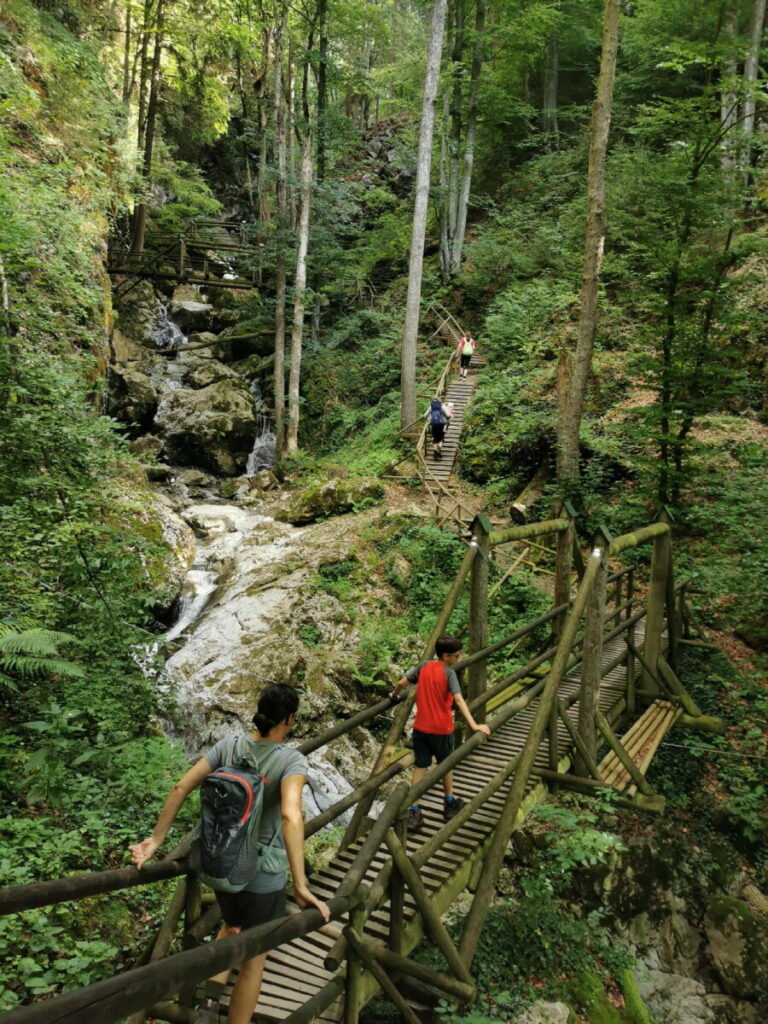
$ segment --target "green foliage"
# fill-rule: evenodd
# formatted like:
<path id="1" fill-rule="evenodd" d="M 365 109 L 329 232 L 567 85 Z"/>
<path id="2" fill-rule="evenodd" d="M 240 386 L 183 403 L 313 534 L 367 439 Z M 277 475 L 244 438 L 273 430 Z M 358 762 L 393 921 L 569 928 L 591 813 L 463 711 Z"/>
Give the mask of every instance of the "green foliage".
<path id="1" fill-rule="evenodd" d="M 530 363 L 498 370 L 482 381 L 465 419 L 460 463 L 461 471 L 473 481 L 484 483 L 503 480 L 506 499 L 514 497 L 538 469 L 542 461 L 550 458 L 553 452 L 555 408 L 549 390 L 552 376 L 547 369 L 534 370 Z"/>
<path id="2" fill-rule="evenodd" d="M 179 160 L 173 160 L 166 154 L 164 159 L 156 161 L 153 172 L 153 184 L 158 187 L 163 197 L 162 205 L 151 205 L 149 224 L 148 247 L 152 246 L 154 233 L 163 236 L 163 245 L 167 245 L 167 236 L 173 236 L 183 232 L 189 221 L 197 218 L 216 217 L 222 214 L 221 204 L 213 195 L 200 168 Z"/>

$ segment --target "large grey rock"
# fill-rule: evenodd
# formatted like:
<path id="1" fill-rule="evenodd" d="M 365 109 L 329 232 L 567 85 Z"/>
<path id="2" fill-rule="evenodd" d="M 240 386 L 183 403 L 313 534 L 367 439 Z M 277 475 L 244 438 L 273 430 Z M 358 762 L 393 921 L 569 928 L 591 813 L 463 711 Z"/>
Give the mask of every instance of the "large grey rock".
<path id="1" fill-rule="evenodd" d="M 639 994 L 647 1006 L 654 1020 L 662 1021 L 666 1024 L 715 1024 L 714 1010 L 708 1005 L 706 987 L 693 979 L 680 975 L 647 968 L 639 968 L 635 970 Z"/>
<path id="2" fill-rule="evenodd" d="M 243 380 L 233 370 L 217 360 L 206 360 L 186 374 L 186 381 L 189 386 L 195 388 L 204 388 L 222 380 L 239 381 Z"/>
<path id="3" fill-rule="evenodd" d="M 566 1004 L 559 1002 L 549 1002 L 541 1001 L 536 1003 L 511 1019 L 509 1024 L 568 1024 L 576 1019 Z"/>
<path id="4" fill-rule="evenodd" d="M 172 301 L 169 305 L 169 314 L 172 319 L 186 335 L 196 331 L 208 331 L 212 323 L 214 308 L 210 304 L 197 301 L 183 300 L 185 301 Z"/>
<path id="5" fill-rule="evenodd" d="M 140 429 L 149 429 L 157 407 L 157 393 L 151 378 L 130 366 L 112 366 L 109 379 L 109 399 L 107 408 L 110 415 L 124 423 L 134 425 Z"/>
<path id="6" fill-rule="evenodd" d="M 705 929 L 708 941 L 706 952 L 725 992 L 734 996 L 768 1000 L 768 922 L 765 917 L 757 914 L 743 901 L 731 897 L 723 896 L 711 901 L 705 922 Z"/>
<path id="7" fill-rule="evenodd" d="M 290 503 L 288 507 L 277 512 L 275 518 L 298 525 L 305 525 L 321 519 L 345 513 L 369 505 L 383 497 L 384 490 L 380 480 L 363 480 L 351 481 L 334 479 L 322 484 L 318 483 L 302 490 Z"/>
<path id="8" fill-rule="evenodd" d="M 234 475 L 243 470 L 255 436 L 256 424 L 250 393 L 245 385 L 235 380 L 217 382 L 199 390 L 181 389 L 166 393 L 160 400 L 155 420 L 156 429 L 164 441 L 165 452 L 171 461 L 183 465 L 201 466 L 219 474 Z"/>

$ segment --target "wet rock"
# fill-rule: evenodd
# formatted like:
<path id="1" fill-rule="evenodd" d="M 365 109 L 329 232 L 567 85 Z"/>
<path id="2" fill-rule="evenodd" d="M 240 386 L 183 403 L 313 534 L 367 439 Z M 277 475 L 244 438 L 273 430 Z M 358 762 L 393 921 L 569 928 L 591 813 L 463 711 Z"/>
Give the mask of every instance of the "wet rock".
<path id="1" fill-rule="evenodd" d="M 363 481 L 331 480 L 322 484 L 316 484 L 301 491 L 290 503 L 288 507 L 276 513 L 276 518 L 297 525 L 305 525 L 321 519 L 345 513 L 372 504 L 383 496 L 384 490 L 380 480 L 361 480 Z"/>
<path id="2" fill-rule="evenodd" d="M 711 901 L 705 922 L 707 941 L 706 953 L 726 993 L 741 997 L 768 999 L 768 931 L 766 918 L 756 913 L 742 900 L 726 896 L 722 896 Z"/>
<path id="3" fill-rule="evenodd" d="M 270 491 L 279 486 L 279 482 L 273 471 L 267 469 L 263 469 L 256 472 L 250 479 L 250 490 Z"/>
<path id="4" fill-rule="evenodd" d="M 706 1006 L 712 1011 L 714 1024 L 763 1024 L 768 1014 L 768 1006 L 758 1007 L 746 1002 L 740 1002 L 724 995 L 716 994 L 710 994 L 705 999 Z"/>
<path id="5" fill-rule="evenodd" d="M 141 361 L 144 355 L 145 351 L 141 345 L 137 343 L 134 339 L 116 327 L 112 332 L 110 339 L 111 355 L 113 361 L 119 363 L 137 362 Z"/>
<path id="6" fill-rule="evenodd" d="M 313 590 L 312 581 L 321 565 L 349 558 L 357 541 L 355 532 L 371 519 L 364 514 L 349 517 L 342 531 L 337 521 L 319 524 L 300 530 L 233 505 L 191 506 L 185 517 L 197 532 L 206 531 L 206 558 L 230 558 L 232 565 L 203 616 L 187 631 L 185 645 L 168 660 L 167 670 L 199 746 L 230 729 L 234 723 L 248 724 L 256 698 L 267 679 L 303 684 L 302 722 L 309 735 L 337 721 L 339 707 L 349 707 L 341 686 L 346 683 L 359 638 L 342 604 L 332 594 Z M 335 764 L 348 777 L 343 765 Z"/>
<path id="7" fill-rule="evenodd" d="M 230 476 L 244 468 L 253 443 L 256 425 L 250 393 L 245 385 L 235 380 L 218 381 L 200 390 L 182 389 L 167 392 L 160 400 L 155 420 L 156 429 L 164 441 L 164 449 L 172 461 L 181 464 L 201 466 L 221 475 Z"/>
<path id="8" fill-rule="evenodd" d="M 183 485 L 189 487 L 206 487 L 213 485 L 213 479 L 208 475 L 197 469 L 187 469 L 177 473 L 177 481 Z"/>
<path id="9" fill-rule="evenodd" d="M 214 308 L 209 304 L 198 301 L 185 300 L 181 301 L 172 301 L 169 305 L 169 313 L 172 319 L 187 336 L 193 332 L 206 331 L 210 328 L 214 313 Z"/>
<path id="10" fill-rule="evenodd" d="M 151 434 L 145 434 L 131 442 L 130 447 L 131 451 L 138 456 L 146 458 L 157 458 L 160 454 L 163 447 L 163 443 L 161 439 Z"/>
<path id="11" fill-rule="evenodd" d="M 567 1005 L 560 1002 L 549 1002 L 541 1001 L 534 1004 L 521 1013 L 510 1019 L 510 1024 L 571 1024 L 576 1018 Z"/>
<path id="12" fill-rule="evenodd" d="M 707 994 L 705 986 L 691 978 L 648 968 L 638 968 L 635 972 L 639 994 L 647 1006 L 653 1019 L 662 1021 L 666 1024 L 715 1024 L 714 1010 L 707 1004 Z"/>
<path id="13" fill-rule="evenodd" d="M 173 474 L 173 468 L 166 464 L 158 463 L 155 463 L 144 466 L 147 477 L 150 481 L 163 482 L 170 480 Z"/>
<path id="14" fill-rule="evenodd" d="M 238 382 L 242 380 L 236 372 L 217 360 L 207 360 L 193 369 L 185 378 L 187 383 L 191 387 L 201 389 L 223 380 L 233 380 Z"/>
<path id="15" fill-rule="evenodd" d="M 197 286 L 186 284 L 182 284 L 175 287 L 172 294 L 172 302 L 188 302 L 201 303 L 202 300 L 199 288 Z"/>
<path id="16" fill-rule="evenodd" d="M 149 377 L 137 370 L 127 366 L 112 366 L 109 379 L 109 397 L 107 408 L 109 414 L 120 421 L 134 426 L 141 430 L 150 428 L 157 406 L 158 396 L 154 385 Z"/>

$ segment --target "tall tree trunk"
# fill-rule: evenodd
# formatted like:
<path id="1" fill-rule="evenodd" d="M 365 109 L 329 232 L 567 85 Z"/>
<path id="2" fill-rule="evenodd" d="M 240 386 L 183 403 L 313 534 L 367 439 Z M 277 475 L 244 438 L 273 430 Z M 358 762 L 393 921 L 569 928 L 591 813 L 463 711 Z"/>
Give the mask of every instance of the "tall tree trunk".
<path id="1" fill-rule="evenodd" d="M 296 180 L 296 166 L 295 111 L 296 96 L 295 83 L 294 48 L 293 41 L 289 38 L 286 86 L 287 86 L 286 131 L 288 150 L 288 184 L 287 191 L 290 227 L 292 231 L 296 231 L 298 216 Z"/>
<path id="2" fill-rule="evenodd" d="M 153 54 L 149 97 L 147 109 L 142 172 L 143 188 L 147 188 L 151 175 L 152 162 L 160 78 L 164 23 L 164 0 L 158 0 L 155 28 L 155 38 Z M 147 216 L 147 204 L 142 200 L 136 211 L 133 242 L 131 252 L 138 255 L 143 251 L 145 239 Z"/>
<path id="3" fill-rule="evenodd" d="M 126 8 L 125 21 L 125 30 L 123 61 L 123 75 L 121 95 L 121 99 L 124 104 L 128 103 L 130 98 L 131 84 L 131 59 L 132 27 L 132 8 L 129 2 Z"/>
<path id="4" fill-rule="evenodd" d="M 282 79 L 284 42 L 287 24 L 287 1 L 283 6 L 281 21 L 275 39 L 274 111 L 276 134 L 276 245 L 275 268 L 275 325 L 274 400 L 276 447 L 279 456 L 285 453 L 285 330 L 286 286 L 286 255 L 287 205 L 286 182 L 287 147 L 286 105 Z"/>
<path id="5" fill-rule="evenodd" d="M 738 10 L 737 0 L 726 0 L 726 5 L 723 15 L 723 33 L 729 50 L 723 68 L 723 77 L 726 84 L 721 94 L 721 123 L 723 127 L 723 149 L 722 166 L 731 172 L 735 163 L 734 141 L 732 137 L 732 131 L 738 120 L 738 102 L 734 84 L 737 73 L 736 55 L 733 48 L 736 35 Z"/>
<path id="6" fill-rule="evenodd" d="M 301 369 L 304 316 L 306 287 L 306 269 L 310 216 L 312 176 L 313 172 L 312 149 L 312 136 L 308 123 L 301 141 L 301 185 L 296 272 L 294 284 L 294 300 L 288 404 L 288 415 L 289 419 L 286 443 L 286 452 L 291 453 L 298 449 L 300 375 Z"/>
<path id="7" fill-rule="evenodd" d="M 558 110 L 559 58 L 559 42 L 557 32 L 553 32 L 548 39 L 546 48 L 542 104 L 542 126 L 546 139 L 547 148 L 551 151 L 558 149 L 559 139 Z"/>
<path id="8" fill-rule="evenodd" d="M 139 50 L 139 86 L 137 122 L 137 145 L 139 149 L 143 148 L 146 115 L 149 69 L 148 51 L 149 45 L 149 39 L 152 29 L 152 0 L 145 0 L 143 14 L 143 19 L 141 37 L 141 44 Z"/>
<path id="9" fill-rule="evenodd" d="M 447 282 L 450 277 L 450 267 L 452 246 L 449 231 L 449 144 L 448 135 L 450 119 L 450 93 L 446 88 L 443 93 L 443 107 L 440 131 L 439 193 L 440 197 L 440 263 L 442 279 Z"/>
<path id="10" fill-rule="evenodd" d="M 465 15 L 464 0 L 454 0 L 455 31 L 452 56 L 453 74 L 453 82 L 451 102 L 451 117 L 450 140 L 448 221 L 451 244 L 455 238 L 458 203 L 459 179 L 460 175 L 459 168 L 462 126 L 462 98 L 463 64 L 465 29 Z"/>
<path id="11" fill-rule="evenodd" d="M 401 427 L 407 427 L 416 420 L 416 397 L 415 374 L 423 263 L 423 255 L 428 205 L 434 120 L 434 111 L 443 41 L 447 0 L 435 0 L 432 12 L 418 151 L 416 187 L 409 265 L 409 272 L 401 362 Z"/>
<path id="12" fill-rule="evenodd" d="M 458 274 L 461 264 L 466 227 L 468 206 L 473 171 L 478 105 L 479 83 L 483 59 L 486 7 L 486 0 L 476 0 L 475 32 L 469 96 L 462 177 L 457 214 L 456 232 L 452 247 L 450 269 L 452 275 Z"/>
<path id="13" fill-rule="evenodd" d="M 752 13 L 750 26 L 749 47 L 744 67 L 744 78 L 746 93 L 744 104 L 743 119 L 745 184 L 749 184 L 752 141 L 755 129 L 755 85 L 758 75 L 760 51 L 766 10 L 766 0 L 753 0 Z"/>
<path id="14" fill-rule="evenodd" d="M 579 332 L 565 407 L 561 408 L 558 427 L 558 482 L 562 493 L 567 494 L 578 481 L 580 428 L 597 324 L 599 276 L 604 243 L 605 168 L 617 55 L 620 0 L 605 0 L 602 51 L 596 98 L 592 111 L 588 179 L 588 206 L 581 297 Z"/>
<path id="15" fill-rule="evenodd" d="M 328 104 L 327 75 L 328 53 L 328 0 L 317 0 L 317 16 L 319 37 L 318 52 L 317 81 L 317 154 L 316 181 L 321 187 L 325 180 L 326 172 L 328 137 L 327 110 Z M 313 272 L 313 282 L 314 300 L 312 312 L 310 333 L 312 345 L 318 344 L 321 316 L 322 286 L 324 275 L 322 266 L 318 264 Z"/>

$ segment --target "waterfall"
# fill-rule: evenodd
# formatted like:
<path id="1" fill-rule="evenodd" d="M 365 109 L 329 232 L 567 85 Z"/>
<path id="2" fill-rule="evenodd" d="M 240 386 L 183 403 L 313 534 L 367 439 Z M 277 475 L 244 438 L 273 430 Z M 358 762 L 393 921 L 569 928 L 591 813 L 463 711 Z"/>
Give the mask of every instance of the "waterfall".
<path id="1" fill-rule="evenodd" d="M 269 416 L 261 414 L 257 417 L 257 433 L 252 450 L 248 458 L 245 475 L 250 478 L 254 476 L 259 470 L 271 468 L 275 461 L 276 455 L 276 439 L 273 422 Z"/>
<path id="2" fill-rule="evenodd" d="M 169 349 L 174 350 L 184 346 L 187 342 L 187 338 L 178 326 L 170 318 L 167 305 L 158 299 L 156 309 L 156 316 L 152 331 L 152 338 L 158 348 L 165 350 Z"/>
<path id="3" fill-rule="evenodd" d="M 211 595 L 215 591 L 218 580 L 218 573 L 203 569 L 192 569 L 188 574 L 180 600 L 178 617 L 175 623 L 165 636 L 167 641 L 172 641 L 200 616 Z"/>

